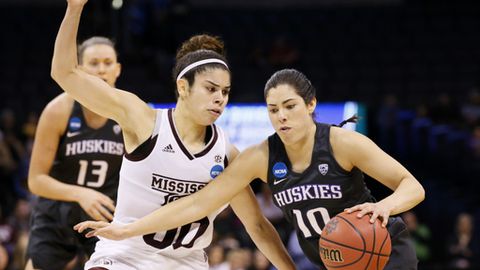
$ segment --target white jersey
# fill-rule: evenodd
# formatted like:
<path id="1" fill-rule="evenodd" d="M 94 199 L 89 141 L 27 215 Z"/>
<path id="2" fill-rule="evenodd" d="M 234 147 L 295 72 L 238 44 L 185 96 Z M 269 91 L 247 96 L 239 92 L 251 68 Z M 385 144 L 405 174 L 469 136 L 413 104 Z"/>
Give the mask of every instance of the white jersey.
<path id="1" fill-rule="evenodd" d="M 226 158 L 228 142 L 222 130 L 214 125 L 207 127 L 207 133 L 211 133 L 210 138 L 203 151 L 196 154 L 190 153 L 179 138 L 173 119 L 173 109 L 157 110 L 157 118 L 152 138 L 141 146 L 131 154 L 124 157 L 121 169 L 117 203 L 113 222 L 121 224 L 131 223 L 170 202 L 196 192 L 201 189 L 223 170 L 227 162 Z M 213 232 L 213 221 L 217 214 L 226 207 L 222 207 L 208 216 L 193 223 L 171 230 L 143 236 L 135 237 L 120 241 L 111 241 L 103 238 L 97 245 L 97 249 L 106 244 L 110 247 L 114 244 L 120 249 L 136 252 L 162 254 L 169 257 L 177 258 L 186 256 L 195 251 L 202 250 L 210 244 Z M 141 150 L 140 156 L 137 150 Z"/>

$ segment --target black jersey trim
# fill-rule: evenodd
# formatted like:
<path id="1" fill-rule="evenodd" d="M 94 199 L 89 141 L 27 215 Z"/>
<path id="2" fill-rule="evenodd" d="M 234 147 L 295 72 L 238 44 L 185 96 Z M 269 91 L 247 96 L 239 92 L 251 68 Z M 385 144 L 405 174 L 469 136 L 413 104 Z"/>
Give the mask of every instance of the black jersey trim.
<path id="1" fill-rule="evenodd" d="M 325 132 L 327 145 L 327 149 L 330 155 L 331 156 L 335 166 L 343 173 L 348 174 L 346 175 L 351 175 L 353 174 L 356 167 L 353 167 L 351 171 L 348 171 L 341 166 L 338 162 L 336 156 L 335 158 L 334 152 L 332 146 L 330 142 L 331 128 L 332 127 L 331 125 L 327 125 Z M 317 129 L 320 128 L 321 123 L 317 123 Z"/>
<path id="2" fill-rule="evenodd" d="M 180 139 L 175 127 L 175 125 L 173 119 L 173 109 L 169 109 L 168 112 L 168 118 L 169 122 L 172 132 L 177 143 L 182 151 L 189 159 L 189 160 L 193 160 L 194 158 L 188 151 Z"/>
<path id="3" fill-rule="evenodd" d="M 125 156 L 128 160 L 133 161 L 139 161 L 143 160 L 151 154 L 156 144 L 157 139 L 158 135 L 153 136 L 155 137 L 150 137 L 130 153 L 127 153 L 126 149 L 125 152 Z"/>
<path id="4" fill-rule="evenodd" d="M 176 130 L 175 124 L 173 118 L 173 109 L 169 109 L 168 112 L 168 118 L 172 133 L 177 143 L 182 151 L 189 159 L 189 160 L 193 160 L 195 158 L 201 157 L 205 155 L 212 149 L 216 142 L 218 138 L 218 133 L 215 125 L 210 125 L 212 126 L 206 127 L 211 129 L 213 134 L 209 142 L 205 148 L 200 152 L 196 154 L 192 155 L 187 149 L 181 140 Z"/>
<path id="5" fill-rule="evenodd" d="M 205 155 L 212 149 L 216 142 L 218 138 L 218 134 L 217 129 L 215 125 L 211 125 L 210 128 L 213 132 L 213 136 L 211 137 L 210 142 L 209 142 L 204 150 L 194 155 L 196 158 L 201 157 Z"/>

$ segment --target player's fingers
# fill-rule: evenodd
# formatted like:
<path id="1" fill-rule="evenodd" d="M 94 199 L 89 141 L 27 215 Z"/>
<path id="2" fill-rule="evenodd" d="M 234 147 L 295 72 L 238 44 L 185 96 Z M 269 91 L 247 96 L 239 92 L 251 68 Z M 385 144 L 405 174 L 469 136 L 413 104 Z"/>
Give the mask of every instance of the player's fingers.
<path id="1" fill-rule="evenodd" d="M 375 211 L 374 211 L 371 216 L 370 219 L 370 223 L 372 223 L 372 225 L 379 216 L 379 213 L 378 213 Z"/>
<path id="2" fill-rule="evenodd" d="M 360 218 L 367 214 L 372 212 L 372 210 L 370 206 L 365 206 L 357 213 L 357 217 Z"/>
<path id="3" fill-rule="evenodd" d="M 384 214 L 382 217 L 383 221 L 382 219 L 382 227 L 386 228 L 385 227 L 387 226 L 389 218 L 389 215 L 388 214 Z"/>
<path id="4" fill-rule="evenodd" d="M 352 213 L 361 209 L 361 205 L 355 205 L 355 206 L 348 208 L 347 208 L 344 210 L 348 213 Z"/>
<path id="5" fill-rule="evenodd" d="M 90 231 L 84 235 L 86 236 L 84 237 L 90 238 L 95 236 L 95 231 L 93 230 L 91 231 Z"/>
<path id="6" fill-rule="evenodd" d="M 78 224 L 74 226 L 74 229 L 78 231 L 79 233 L 83 233 L 84 230 L 91 228 L 93 228 L 95 223 L 94 221 L 83 221 L 85 222 L 78 223 Z"/>
<path id="7" fill-rule="evenodd" d="M 102 205 L 100 205 L 97 210 L 98 210 L 101 215 L 106 219 L 108 220 L 106 221 L 111 221 L 113 218 L 113 216 L 110 211 L 109 211 Z"/>
<path id="8" fill-rule="evenodd" d="M 108 196 L 104 196 L 102 200 L 101 201 L 102 204 L 107 207 L 107 209 L 111 211 L 112 212 L 116 211 L 115 210 L 115 206 L 113 200 L 111 200 Z"/>
<path id="9" fill-rule="evenodd" d="M 103 217 L 99 211 L 98 211 L 97 208 L 93 209 L 92 210 L 92 217 L 97 221 L 106 221 L 104 222 L 109 221 L 104 217 Z M 95 206 L 97 207 L 101 207 L 101 205 L 99 206 Z"/>
<path id="10" fill-rule="evenodd" d="M 117 240 L 117 237 L 113 236 L 116 234 L 112 231 L 111 227 L 103 227 L 105 228 L 101 228 L 95 231 L 94 235 L 97 236 L 106 238 L 114 240 Z"/>
<path id="11" fill-rule="evenodd" d="M 80 233 L 82 233 L 85 229 L 87 225 L 86 224 L 90 221 L 83 221 L 85 222 L 81 222 L 77 224 L 72 228 Z"/>

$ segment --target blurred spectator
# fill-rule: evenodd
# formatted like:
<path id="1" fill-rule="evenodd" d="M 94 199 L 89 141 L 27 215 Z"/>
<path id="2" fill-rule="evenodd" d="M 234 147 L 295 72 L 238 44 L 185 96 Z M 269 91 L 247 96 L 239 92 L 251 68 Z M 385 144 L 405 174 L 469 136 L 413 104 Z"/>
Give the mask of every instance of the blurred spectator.
<path id="1" fill-rule="evenodd" d="M 388 152 L 392 152 L 395 144 L 395 128 L 397 124 L 396 121 L 397 113 L 399 109 L 397 97 L 393 94 L 389 94 L 384 97 L 379 109 L 377 116 L 377 123 L 379 135 L 379 144 L 381 148 Z"/>
<path id="2" fill-rule="evenodd" d="M 301 248 L 296 234 L 294 230 L 291 234 L 289 239 L 287 248 L 290 255 L 294 261 L 295 265 L 296 265 L 297 269 L 306 270 L 316 270 L 319 268 L 311 262 L 309 260 L 304 254 Z"/>
<path id="3" fill-rule="evenodd" d="M 452 100 L 451 96 L 447 93 L 440 93 L 436 98 L 435 102 L 431 108 L 431 118 L 435 124 L 441 124 L 458 125 L 460 121 L 460 110 L 457 104 Z"/>
<path id="4" fill-rule="evenodd" d="M 480 119 L 480 93 L 478 89 L 475 88 L 470 91 L 468 95 L 468 99 L 466 103 L 462 105 L 461 110 L 462 115 L 464 120 L 465 120 L 467 125 L 471 127 L 472 126 L 476 124 Z"/>
<path id="5" fill-rule="evenodd" d="M 23 269 L 21 270 L 25 269 L 26 263 L 27 253 L 26 255 L 28 240 L 28 232 L 24 231 L 22 231 L 17 235 L 16 239 L 16 243 L 15 247 L 13 251 L 13 269 L 18 270 Z"/>
<path id="6" fill-rule="evenodd" d="M 469 146 L 471 150 L 471 152 L 475 160 L 479 160 L 480 158 L 480 125 L 478 125 L 473 128 L 473 129 L 469 144 Z"/>
<path id="7" fill-rule="evenodd" d="M 0 212 L 3 212 L 3 216 L 8 216 L 13 208 L 15 199 L 13 189 L 13 181 L 14 173 L 17 167 L 17 165 L 7 144 L 5 141 L 2 131 L 0 129 Z"/>
<path id="8" fill-rule="evenodd" d="M 38 114 L 35 112 L 30 112 L 28 115 L 26 122 L 23 124 L 22 129 L 22 133 L 25 138 L 25 140 L 26 151 L 29 156 L 31 152 L 32 151 L 34 138 L 38 122 Z"/>
<path id="9" fill-rule="evenodd" d="M 251 263 L 251 256 L 249 256 L 250 252 L 249 250 L 240 248 L 236 248 L 238 249 L 233 249 L 228 252 L 226 258 L 226 263 L 222 264 L 224 268 L 220 268 L 217 270 L 247 270 Z"/>
<path id="10" fill-rule="evenodd" d="M 224 249 L 221 245 L 217 244 L 213 244 L 209 246 L 207 250 L 209 266 L 210 266 L 210 270 L 215 270 L 219 269 L 219 266 L 224 262 L 225 258 Z"/>
<path id="11" fill-rule="evenodd" d="M 456 221 L 454 234 L 449 237 L 447 244 L 447 252 L 448 266 L 452 269 L 478 269 L 474 261 L 477 255 L 479 255 L 475 253 L 475 244 L 473 239 L 474 233 L 474 226 L 473 219 L 472 215 L 466 213 L 462 213 L 458 215 Z"/>
<path id="12" fill-rule="evenodd" d="M 281 209 L 276 206 L 273 201 L 271 191 L 267 184 L 262 182 L 261 187 L 261 192 L 256 195 L 257 200 L 262 211 L 265 216 L 274 226 L 282 239 L 285 243 L 288 239 L 289 231 L 290 231 L 288 223 L 285 220 Z"/>
<path id="13" fill-rule="evenodd" d="M 15 240 L 14 229 L 11 225 L 6 222 L 6 218 L 2 214 L 1 208 L 0 210 L 0 270 L 5 268 L 3 267 L 2 269 L 2 264 L 8 262 L 9 260 L 8 258 L 12 256 L 15 245 Z"/>
<path id="14" fill-rule="evenodd" d="M 243 249 L 237 248 L 228 251 L 226 257 L 226 261 L 215 267 L 209 269 L 220 270 L 246 270 L 245 253 L 244 255 Z"/>
<path id="15" fill-rule="evenodd" d="M 254 270 L 268 270 L 271 268 L 271 264 L 268 260 L 263 253 L 261 253 L 257 248 L 254 252 L 253 256 L 253 260 L 251 269 Z"/>
<path id="16" fill-rule="evenodd" d="M 428 226 L 419 222 L 416 215 L 413 211 L 409 211 L 402 214 L 402 218 L 406 224 L 414 243 L 417 256 L 419 263 L 419 269 L 426 268 L 431 259 L 432 252 L 430 244 L 431 236 L 431 232 Z"/>
<path id="17" fill-rule="evenodd" d="M 6 250 L 0 243 L 0 270 L 5 270 L 8 264 L 8 255 Z"/>

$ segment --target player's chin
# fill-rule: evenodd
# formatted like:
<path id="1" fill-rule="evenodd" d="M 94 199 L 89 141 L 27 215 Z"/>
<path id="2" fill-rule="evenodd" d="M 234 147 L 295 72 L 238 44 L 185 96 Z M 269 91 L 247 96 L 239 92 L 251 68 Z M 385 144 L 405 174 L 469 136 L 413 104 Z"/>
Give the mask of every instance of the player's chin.
<path id="1" fill-rule="evenodd" d="M 211 114 L 208 115 L 202 119 L 202 124 L 206 126 L 212 125 L 219 117 L 219 114 L 218 116 Z"/>

